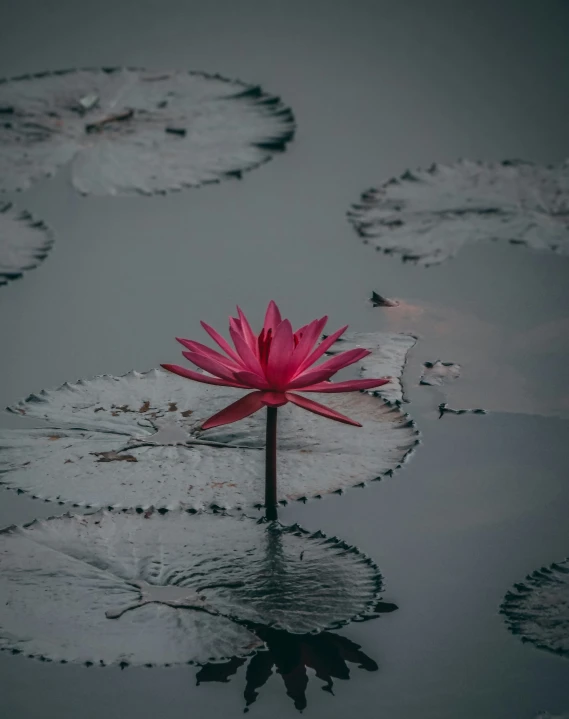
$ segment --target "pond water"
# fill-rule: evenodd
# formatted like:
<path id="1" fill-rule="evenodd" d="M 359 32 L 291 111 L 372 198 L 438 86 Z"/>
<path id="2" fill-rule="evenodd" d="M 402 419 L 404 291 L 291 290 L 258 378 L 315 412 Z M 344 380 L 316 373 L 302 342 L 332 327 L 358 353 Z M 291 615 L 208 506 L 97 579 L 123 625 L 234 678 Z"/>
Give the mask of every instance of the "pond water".
<path id="1" fill-rule="evenodd" d="M 542 709 L 558 714 L 569 710 L 569 662 L 522 643 L 508 632 L 498 610 L 505 592 L 529 572 L 569 554 L 569 442 L 569 259 L 490 241 L 467 247 L 453 260 L 427 270 L 377 253 L 357 239 L 344 214 L 364 189 L 408 168 L 465 157 L 497 160 L 514 156 L 545 163 L 558 162 L 569 154 L 569 47 L 566 42 L 569 8 L 565 3 L 480 2 L 457 8 L 457 3 L 298 0 L 190 1 L 59 2 L 56 9 L 37 0 L 21 0 L 7 9 L 1 27 L 0 64 L 2 76 L 73 66 L 126 65 L 207 70 L 253 82 L 280 96 L 295 112 L 299 130 L 287 152 L 240 180 L 153 198 L 82 198 L 69 187 L 65 170 L 15 200 L 47 221 L 57 233 L 54 249 L 41 267 L 0 291 L 0 404 L 4 406 L 33 391 L 101 373 L 117 374 L 177 360 L 176 334 L 202 340 L 199 319 L 223 328 L 236 300 L 257 323 L 268 300 L 274 298 L 296 325 L 326 313 L 336 327 L 348 322 L 353 330 L 409 331 L 419 336 L 403 375 L 411 413 L 424 440 L 410 461 L 390 479 L 335 497 L 288 505 L 279 518 L 341 537 L 375 558 L 386 580 L 385 600 L 400 608 L 376 620 L 347 626 L 337 633 L 357 644 L 379 669 L 365 672 L 352 663 L 350 682 L 335 681 L 332 695 L 309 669 L 307 715 L 442 719 L 531 719 Z M 245 708 L 246 666 L 238 665 L 228 682 L 196 681 L 196 668 L 100 669 L 51 664 L 0 654 L 0 715 L 12 718 L 178 717 L 240 716 Z M 0 504 L 1 526 L 59 514 L 67 509 L 5 491 Z M 278 673 L 273 673 L 249 711 L 251 715 L 293 716 L 297 713 Z M 423 361 L 459 362 L 463 375 L 447 387 L 418 386 Z M 446 401 L 453 408 L 488 408 L 487 415 L 438 415 L 437 406 Z M 398 308 L 373 308 L 367 300 L 373 290 L 402 301 Z M 0 427 L 23 427 L 24 420 L 4 414 Z"/>

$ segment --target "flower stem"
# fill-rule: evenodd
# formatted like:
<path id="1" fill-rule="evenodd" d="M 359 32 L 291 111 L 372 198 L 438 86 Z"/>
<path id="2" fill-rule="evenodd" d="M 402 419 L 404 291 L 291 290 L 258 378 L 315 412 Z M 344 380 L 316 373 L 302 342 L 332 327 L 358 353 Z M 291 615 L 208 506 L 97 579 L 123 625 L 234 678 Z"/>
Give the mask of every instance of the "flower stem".
<path id="1" fill-rule="evenodd" d="M 271 521 L 277 519 L 277 465 L 276 461 L 277 439 L 277 407 L 267 406 L 267 413 L 266 444 L 266 463 L 265 486 L 265 502 L 266 518 Z"/>

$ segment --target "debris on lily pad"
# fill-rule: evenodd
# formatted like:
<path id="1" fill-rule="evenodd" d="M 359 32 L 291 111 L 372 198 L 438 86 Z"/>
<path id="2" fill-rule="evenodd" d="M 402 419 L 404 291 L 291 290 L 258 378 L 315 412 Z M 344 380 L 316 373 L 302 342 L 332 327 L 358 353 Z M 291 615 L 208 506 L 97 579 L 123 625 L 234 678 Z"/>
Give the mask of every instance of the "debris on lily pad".
<path id="1" fill-rule="evenodd" d="M 53 244 L 53 239 L 51 233 L 42 221 L 34 219 L 30 213 L 17 211 L 11 203 L 0 203 L 0 286 L 11 280 L 19 277 L 27 270 L 35 268 L 47 255 Z"/>
<path id="2" fill-rule="evenodd" d="M 365 348 L 372 353 L 359 362 L 361 369 L 360 373 L 363 378 L 371 377 L 390 377 L 391 381 L 374 392 L 390 403 L 400 403 L 404 401 L 404 392 L 402 382 L 402 376 L 408 353 L 418 340 L 414 335 L 385 332 L 362 333 L 358 332 L 347 332 L 334 344 L 328 354 L 333 354 L 356 348 Z"/>
<path id="3" fill-rule="evenodd" d="M 296 525 L 290 527 L 220 514 L 110 512 L 102 510 L 86 516 L 67 515 L 0 531 L 0 648 L 32 657 L 101 665 L 113 664 L 158 665 L 216 661 L 246 655 L 264 644 L 255 627 L 260 626 L 300 634 L 338 627 L 374 609 L 383 582 L 377 566 L 356 548 L 317 532 L 312 534 Z"/>
<path id="4" fill-rule="evenodd" d="M 447 413 L 458 415 L 467 414 L 467 413 L 483 415 L 488 413 L 488 411 L 482 408 L 477 408 L 473 409 L 469 408 L 462 408 L 458 409 L 449 407 L 447 403 L 442 403 L 438 405 L 439 417 L 441 419 L 443 415 Z"/>
<path id="5" fill-rule="evenodd" d="M 400 303 L 396 300 L 385 297 L 381 295 L 374 291 L 372 291 L 372 295 L 370 301 L 373 307 L 384 307 L 389 308 L 398 307 Z"/>
<path id="6" fill-rule="evenodd" d="M 242 391 L 191 382 L 160 369 L 143 373 L 131 372 L 121 377 L 105 375 L 34 394 L 10 408 L 13 413 L 48 422 L 48 429 L 0 430 L 0 483 L 42 499 L 73 503 L 78 506 L 201 509 L 205 507 L 238 508 L 262 505 L 264 493 L 265 446 L 265 412 L 260 412 L 237 423 L 205 431 L 200 426 L 209 417 L 240 396 Z M 362 428 L 340 425 L 287 404 L 279 410 L 279 501 L 303 499 L 343 490 L 393 473 L 419 441 L 414 422 L 397 407 L 391 407 L 378 396 L 360 392 L 340 395 L 310 396 L 362 422 Z"/>
<path id="7" fill-rule="evenodd" d="M 267 94 L 259 87 L 204 73 L 180 71 L 155 72 L 130 68 L 95 68 L 38 73 L 0 81 L 0 106 L 3 110 L 0 125 L 0 191 L 24 190 L 35 181 L 54 174 L 61 166 L 69 164 L 72 184 L 82 194 L 114 195 L 121 193 L 159 193 L 221 180 L 225 177 L 240 177 L 243 172 L 259 165 L 284 148 L 294 135 L 295 123 L 291 110 L 277 97 Z"/>
<path id="8" fill-rule="evenodd" d="M 523 642 L 531 642 L 541 649 L 545 649 L 562 656 L 569 657 L 569 558 L 535 571 L 522 582 L 515 585 L 506 595 L 500 611 L 505 615 L 507 625 L 511 632 L 521 636 Z"/>
<path id="9" fill-rule="evenodd" d="M 347 216 L 359 235 L 382 251 L 401 255 L 403 259 L 426 265 L 438 264 L 454 256 L 466 243 L 488 239 L 500 239 L 569 256 L 569 160 L 557 165 L 544 166 L 522 161 L 507 161 L 491 163 L 462 160 L 451 166 L 433 164 L 430 168 L 406 172 L 398 178 L 392 178 L 378 188 L 366 191 L 358 204 L 353 205 Z"/>
<path id="10" fill-rule="evenodd" d="M 460 377 L 461 369 L 461 365 L 451 362 L 443 362 L 437 360 L 434 362 L 424 362 L 422 374 L 420 380 L 420 385 L 441 386 L 452 382 Z"/>

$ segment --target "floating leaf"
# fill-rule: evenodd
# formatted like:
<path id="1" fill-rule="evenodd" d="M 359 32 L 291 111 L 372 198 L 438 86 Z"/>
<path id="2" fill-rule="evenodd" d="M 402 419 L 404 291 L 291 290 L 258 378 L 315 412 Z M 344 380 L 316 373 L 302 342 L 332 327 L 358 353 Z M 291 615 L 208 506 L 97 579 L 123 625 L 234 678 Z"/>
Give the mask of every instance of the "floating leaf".
<path id="1" fill-rule="evenodd" d="M 381 295 L 374 291 L 372 291 L 372 295 L 370 301 L 373 307 L 384 307 L 389 308 L 398 307 L 400 303 L 396 300 L 390 299 Z"/>
<path id="2" fill-rule="evenodd" d="M 567 417 L 569 413 L 569 390 L 565 389 L 567 382 L 559 382 L 559 372 L 546 369 L 555 357 L 562 358 L 567 355 L 567 339 L 569 335 L 569 317 L 529 321 L 530 329 L 520 330 L 519 322 L 505 323 L 495 316 L 483 320 L 475 314 L 455 309 L 451 306 L 420 302 L 401 302 L 399 307 L 386 311 L 383 318 L 386 330 L 410 333 L 425 339 L 431 353 L 459 361 L 463 368 L 468 368 L 459 381 L 444 387 L 445 401 L 457 408 L 480 407 L 493 411 Z"/>
<path id="3" fill-rule="evenodd" d="M 488 239 L 503 239 L 537 249 L 569 255 L 569 161 L 559 165 L 546 167 L 520 161 L 505 161 L 501 163 L 486 163 L 463 160 L 451 166 L 435 165 L 426 170 L 409 171 L 362 195 L 360 203 L 352 206 L 348 216 L 358 233 L 384 252 L 401 254 L 404 260 L 412 260 L 424 265 L 438 264 L 454 256 L 466 242 Z"/>
<path id="4" fill-rule="evenodd" d="M 241 391 L 192 382 L 158 369 L 143 373 L 132 372 L 120 378 L 107 375 L 31 395 L 10 409 L 13 413 L 48 420 L 51 429 L 0 431 L 0 480 L 9 487 L 27 491 L 40 498 L 55 501 L 70 501 L 82 506 L 186 508 L 253 506 L 262 502 L 264 484 L 265 412 L 261 412 L 232 425 L 201 431 L 203 421 L 237 398 Z M 368 393 L 310 396 L 362 422 L 363 428 L 342 426 L 288 405 L 279 409 L 279 500 L 297 499 L 345 489 L 393 472 L 418 441 L 413 422 L 402 412 Z"/>
<path id="5" fill-rule="evenodd" d="M 0 285 L 6 284 L 10 280 L 20 277 L 24 271 L 34 268 L 45 258 L 53 243 L 51 234 L 43 222 L 35 220 L 28 212 L 18 212 L 10 203 L 0 204 Z"/>
<path id="6" fill-rule="evenodd" d="M 454 414 L 459 415 L 467 413 L 480 414 L 487 414 L 487 410 L 480 408 L 464 408 L 458 409 L 449 407 L 447 403 L 442 403 L 438 405 L 439 414 L 439 419 L 446 413 Z"/>
<path id="7" fill-rule="evenodd" d="M 268 160 L 274 152 L 282 150 L 294 134 L 294 117 L 277 97 L 266 94 L 259 88 L 213 75 L 187 72 L 151 72 L 139 69 L 105 68 L 41 73 L 0 81 L 0 190 L 25 189 L 35 180 L 52 175 L 64 164 L 71 163 L 71 178 L 74 186 L 84 194 L 155 193 L 217 181 L 227 176 L 236 176 Z"/>
<path id="8" fill-rule="evenodd" d="M 544 567 L 527 576 L 524 582 L 514 585 L 513 589 L 507 593 L 500 611 L 505 615 L 508 628 L 515 634 L 520 634 L 523 641 L 532 642 L 538 647 L 563 656 L 569 656 L 569 558 L 548 567 Z"/>
<path id="9" fill-rule="evenodd" d="M 112 513 L 101 511 L 85 516 L 66 516 L 0 532 L 0 648 L 46 658 L 96 663 L 171 664 L 220 660 L 249 653 L 265 641 L 251 627 L 261 625 L 301 634 L 339 626 L 373 609 L 382 583 L 380 572 L 369 558 L 336 538 L 326 538 L 321 532 L 311 534 L 296 525 L 289 527 L 222 515 L 176 513 Z"/>
<path id="10" fill-rule="evenodd" d="M 401 378 L 405 364 L 407 354 L 417 341 L 416 336 L 386 332 L 366 333 L 347 332 L 332 347 L 328 354 L 333 354 L 360 347 L 370 350 L 371 354 L 366 357 L 359 363 L 361 367 L 361 376 L 365 378 L 381 377 L 388 376 L 392 378 L 392 382 L 374 391 L 390 403 L 401 403 L 404 399 L 404 392 Z"/>
<path id="11" fill-rule="evenodd" d="M 434 362 L 425 362 L 420 380 L 420 385 L 441 386 L 454 381 L 460 377 L 461 368 L 459 364 L 437 360 Z"/>

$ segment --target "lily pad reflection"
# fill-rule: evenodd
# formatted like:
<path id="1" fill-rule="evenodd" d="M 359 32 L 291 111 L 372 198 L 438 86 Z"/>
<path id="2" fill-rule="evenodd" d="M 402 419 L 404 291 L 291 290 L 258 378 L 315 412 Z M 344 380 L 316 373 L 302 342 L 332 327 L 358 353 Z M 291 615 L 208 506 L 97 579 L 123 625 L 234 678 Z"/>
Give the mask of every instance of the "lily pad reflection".
<path id="1" fill-rule="evenodd" d="M 265 641 L 249 628 L 252 624 L 303 634 L 341 626 L 352 619 L 373 614 L 382 582 L 377 566 L 356 548 L 318 532 L 311 534 L 297 525 L 290 527 L 223 515 L 176 513 L 111 513 L 103 511 L 84 516 L 65 516 L 0 532 L 0 648 L 41 658 L 101 664 L 172 664 L 215 661 L 245 655 Z"/>
<path id="2" fill-rule="evenodd" d="M 350 221 L 363 239 L 387 253 L 397 253 L 404 259 L 427 265 L 438 264 L 454 256 L 468 242 L 490 239 L 500 239 L 569 256 L 569 161 L 554 166 L 543 166 L 521 161 L 506 161 L 499 163 L 486 163 L 463 160 L 449 166 L 434 164 L 429 168 L 406 172 L 398 178 L 392 178 L 378 188 L 366 191 L 348 213 Z"/>
<path id="3" fill-rule="evenodd" d="M 155 72 L 130 68 L 101 68 L 39 73 L 0 81 L 0 190 L 21 190 L 43 177 L 53 175 L 59 167 L 70 163 L 71 182 L 83 194 L 153 193 L 199 185 L 231 176 L 240 177 L 242 172 L 263 163 L 292 139 L 295 125 L 292 113 L 277 97 L 267 94 L 258 87 L 204 73 L 175 71 Z"/>
<path id="4" fill-rule="evenodd" d="M 309 683 L 310 669 L 322 683 L 321 688 L 330 694 L 334 693 L 334 679 L 346 680 L 350 679 L 350 665 L 355 665 L 360 669 L 370 672 L 378 671 L 378 665 L 373 659 L 363 652 L 360 646 L 346 637 L 332 632 L 308 635 L 297 635 L 265 627 L 257 627 L 254 632 L 265 641 L 266 649 L 257 652 L 249 661 L 245 658 L 235 658 L 223 663 L 207 664 L 201 667 L 196 676 L 197 684 L 208 682 L 228 682 L 246 662 L 244 698 L 247 708 L 256 701 L 262 688 L 274 672 L 279 674 L 283 682 L 287 694 L 300 712 L 307 707 L 306 691 Z"/>
<path id="5" fill-rule="evenodd" d="M 13 413 L 48 421 L 49 429 L 0 431 L 0 477 L 3 484 L 47 500 L 69 502 L 83 506 L 161 508 L 247 507 L 262 503 L 264 484 L 265 415 L 260 412 L 235 424 L 204 431 L 199 428 L 204 420 L 239 397 L 241 391 L 192 382 L 158 369 L 145 373 L 132 372 L 122 377 L 103 376 L 32 395 L 11 408 Z M 390 474 L 399 467 L 418 440 L 418 433 L 408 416 L 378 397 L 363 393 L 313 397 L 362 422 L 363 428 L 346 427 L 287 405 L 279 410 L 279 500 L 286 501 L 342 490 Z"/>
<path id="6" fill-rule="evenodd" d="M 512 633 L 520 635 L 523 641 L 530 642 L 542 649 L 548 650 L 562 656 L 569 657 L 569 559 L 535 571 L 506 594 L 501 610 L 505 616 L 508 627 Z"/>

